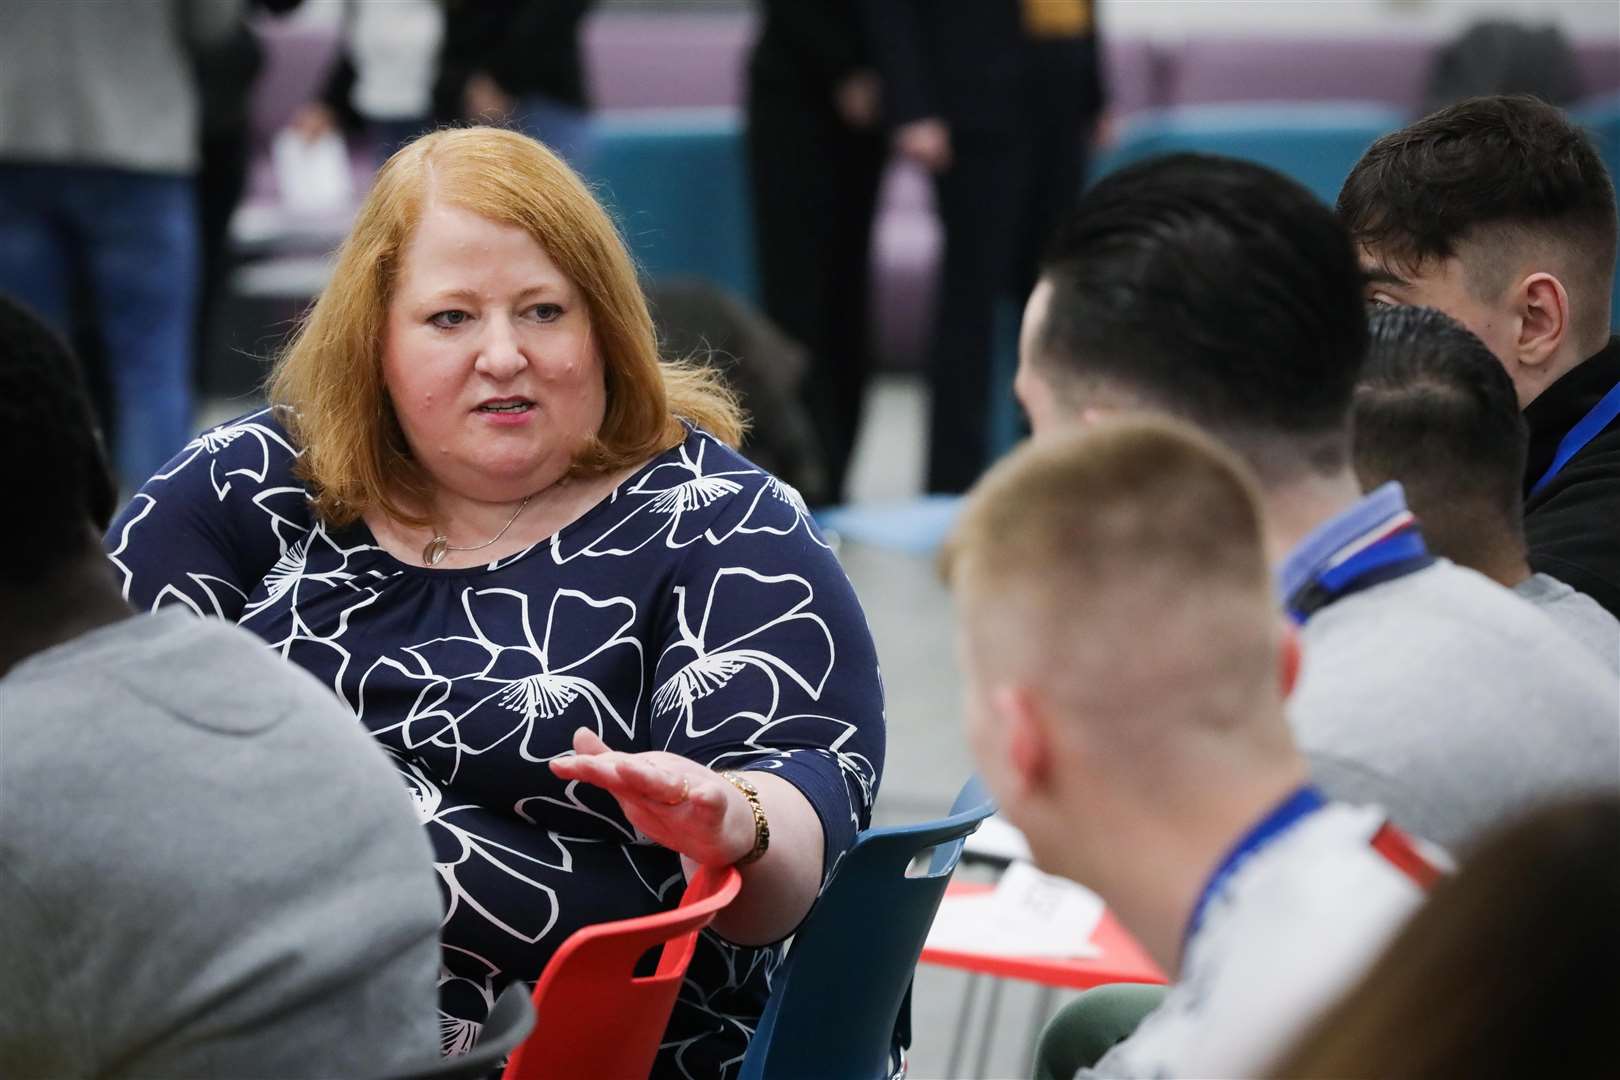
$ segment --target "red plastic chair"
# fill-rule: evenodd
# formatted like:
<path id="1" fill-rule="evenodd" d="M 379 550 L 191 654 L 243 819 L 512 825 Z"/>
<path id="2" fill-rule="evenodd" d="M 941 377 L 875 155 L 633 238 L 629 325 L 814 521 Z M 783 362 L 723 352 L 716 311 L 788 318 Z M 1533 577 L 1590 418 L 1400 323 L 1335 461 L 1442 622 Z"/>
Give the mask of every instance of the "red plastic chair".
<path id="1" fill-rule="evenodd" d="M 678 907 L 667 912 L 584 927 L 569 937 L 547 965 L 532 994 L 537 1020 L 533 1031 L 511 1056 L 501 1080 L 645 1080 L 651 1070 L 685 971 L 693 955 L 697 935 L 739 892 L 742 878 L 734 867 L 702 867 L 689 883 Z M 662 951 L 655 973 L 638 978 L 632 973 L 643 954 L 662 944 Z"/>

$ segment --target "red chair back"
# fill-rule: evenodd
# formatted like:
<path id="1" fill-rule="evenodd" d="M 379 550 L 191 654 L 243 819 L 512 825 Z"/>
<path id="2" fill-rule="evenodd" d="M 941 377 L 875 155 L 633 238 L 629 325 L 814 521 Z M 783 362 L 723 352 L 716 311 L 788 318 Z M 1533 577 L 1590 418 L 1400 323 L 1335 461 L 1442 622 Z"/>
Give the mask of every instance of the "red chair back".
<path id="1" fill-rule="evenodd" d="M 533 1033 L 513 1052 L 501 1080 L 644 1080 L 650 1072 L 683 977 L 695 949 L 696 936 L 740 891 L 741 877 L 734 867 L 702 867 L 688 884 L 679 906 L 667 912 L 583 927 L 568 938 L 547 965 L 532 994 L 537 1018 Z M 637 978 L 633 972 L 642 955 L 663 945 L 655 973 Z"/>

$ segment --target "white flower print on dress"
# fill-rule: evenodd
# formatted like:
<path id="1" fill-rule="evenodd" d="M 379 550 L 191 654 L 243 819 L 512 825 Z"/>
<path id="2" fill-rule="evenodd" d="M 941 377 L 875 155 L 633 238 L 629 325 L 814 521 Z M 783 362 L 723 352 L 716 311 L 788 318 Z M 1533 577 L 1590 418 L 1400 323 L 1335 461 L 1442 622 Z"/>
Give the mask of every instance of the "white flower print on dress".
<path id="1" fill-rule="evenodd" d="M 658 687 L 652 702 L 656 714 L 678 710 L 683 720 L 685 737 L 699 737 L 742 716 L 764 725 L 774 718 L 781 696 L 779 677 L 791 679 L 811 700 L 818 700 L 836 659 L 834 640 L 824 621 L 813 610 L 814 590 L 807 580 L 795 574 L 765 575 L 745 567 L 727 567 L 716 573 L 695 629 L 689 619 L 686 587 L 675 586 L 679 639 L 666 648 L 658 663 L 661 670 L 671 661 L 681 666 Z M 723 708 L 707 715 L 706 727 L 698 727 L 696 702 L 717 695 L 746 670 L 760 673 L 769 684 L 765 708 L 751 686 L 746 706 L 730 712 Z"/>

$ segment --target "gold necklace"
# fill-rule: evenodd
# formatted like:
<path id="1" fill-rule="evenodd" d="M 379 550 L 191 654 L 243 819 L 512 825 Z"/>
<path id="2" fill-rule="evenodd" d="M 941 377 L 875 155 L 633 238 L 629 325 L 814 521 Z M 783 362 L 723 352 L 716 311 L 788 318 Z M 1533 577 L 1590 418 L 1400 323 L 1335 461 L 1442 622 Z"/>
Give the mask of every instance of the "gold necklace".
<path id="1" fill-rule="evenodd" d="M 532 494 L 523 498 L 511 517 L 495 536 L 482 544 L 467 546 L 458 546 L 450 544 L 446 535 L 441 533 L 437 535 L 424 546 L 422 553 L 424 564 L 435 567 L 452 551 L 474 551 L 489 547 L 502 538 L 533 498 Z"/>

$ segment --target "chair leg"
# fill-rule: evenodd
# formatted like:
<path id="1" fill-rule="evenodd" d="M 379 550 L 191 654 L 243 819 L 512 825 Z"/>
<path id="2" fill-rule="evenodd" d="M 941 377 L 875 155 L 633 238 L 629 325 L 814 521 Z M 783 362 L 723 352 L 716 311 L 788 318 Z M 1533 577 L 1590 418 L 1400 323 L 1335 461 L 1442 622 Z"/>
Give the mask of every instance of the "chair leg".
<path id="1" fill-rule="evenodd" d="M 965 1043 L 968 1022 L 979 986 L 984 976 L 969 973 L 952 1039 L 952 1045 L 945 1074 L 952 1080 L 961 1076 L 960 1069 Z"/>
<path id="2" fill-rule="evenodd" d="M 984 1078 L 987 1074 L 989 1058 L 1004 980 L 996 977 L 992 984 L 987 1001 L 985 1023 L 973 1074 L 974 1078 Z"/>
<path id="3" fill-rule="evenodd" d="M 1057 993 L 1056 988 L 1046 985 L 1041 985 L 1033 1010 L 1030 1033 L 1027 1040 L 1022 1075 L 1028 1077 L 1033 1076 L 1037 1049 L 1040 1037 L 1050 1016 Z"/>

